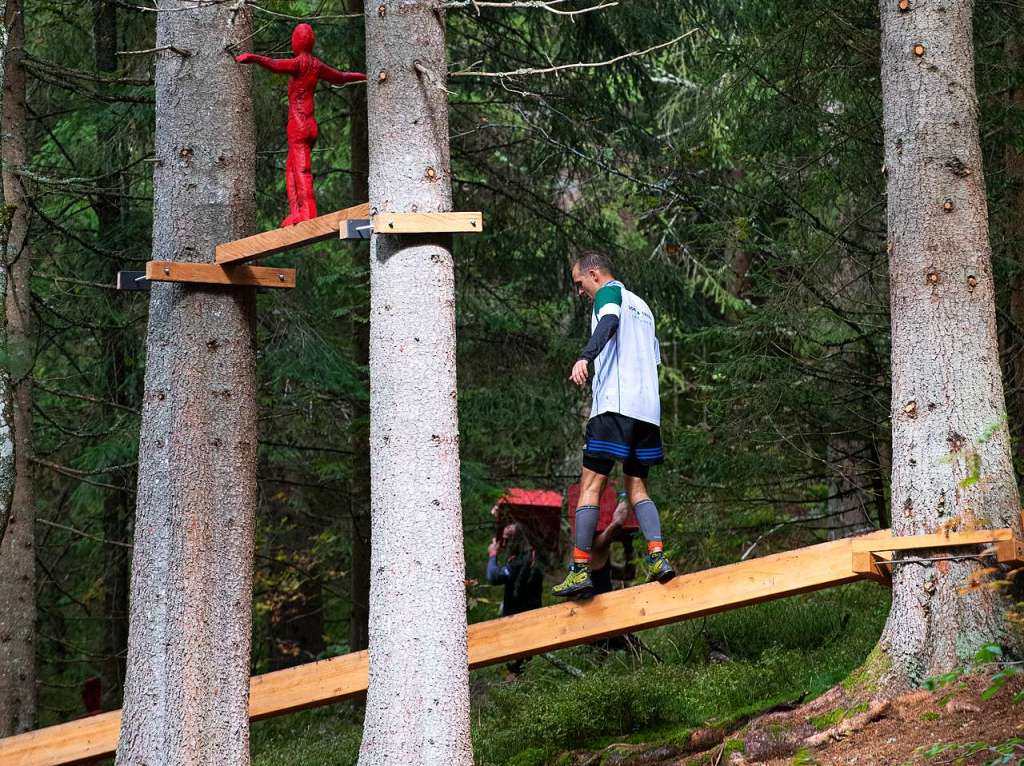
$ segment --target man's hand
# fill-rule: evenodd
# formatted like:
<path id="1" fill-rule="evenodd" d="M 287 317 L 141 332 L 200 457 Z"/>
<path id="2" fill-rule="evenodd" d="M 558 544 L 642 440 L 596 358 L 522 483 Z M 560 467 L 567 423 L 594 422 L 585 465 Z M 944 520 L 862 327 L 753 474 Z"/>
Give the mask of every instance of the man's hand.
<path id="1" fill-rule="evenodd" d="M 588 363 L 587 359 L 579 359 L 574 365 L 569 379 L 577 385 L 582 387 L 587 382 L 589 374 Z"/>
<path id="2" fill-rule="evenodd" d="M 629 505 L 626 499 L 621 499 L 615 509 L 609 526 L 622 527 L 625 523 L 629 510 Z"/>
<path id="3" fill-rule="evenodd" d="M 491 543 L 488 547 L 488 557 L 497 557 L 499 550 L 499 545 L 496 539 L 492 539 Z"/>

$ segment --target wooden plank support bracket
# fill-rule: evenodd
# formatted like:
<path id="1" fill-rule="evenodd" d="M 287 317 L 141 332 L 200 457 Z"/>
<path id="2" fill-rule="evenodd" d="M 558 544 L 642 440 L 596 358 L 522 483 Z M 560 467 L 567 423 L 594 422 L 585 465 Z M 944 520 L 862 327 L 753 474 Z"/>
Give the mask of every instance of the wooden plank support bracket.
<path id="1" fill-rule="evenodd" d="M 370 219 L 351 219 L 344 221 L 340 229 L 340 239 L 345 240 L 359 239 L 366 240 L 370 239 L 373 229 Z"/>
<path id="2" fill-rule="evenodd" d="M 969 545 L 989 545 L 1014 539 L 1013 529 L 1005 528 L 999 529 L 983 529 L 958 532 L 938 533 L 866 539 L 855 539 L 853 546 L 854 552 L 889 552 L 954 547 Z"/>
<path id="3" fill-rule="evenodd" d="M 379 234 L 464 233 L 480 233 L 483 229 L 483 216 L 481 212 L 432 212 L 428 213 L 378 213 L 372 217 L 373 232 Z"/>
<path id="4" fill-rule="evenodd" d="M 1010 540 L 995 542 L 997 560 L 1001 563 L 1013 567 L 1020 567 L 1024 566 L 1024 541 L 1017 538 Z"/>
<path id="5" fill-rule="evenodd" d="M 892 587 L 892 577 L 891 554 L 885 553 L 854 551 L 852 555 L 852 569 L 866 578 L 887 586 Z"/>
<path id="6" fill-rule="evenodd" d="M 116 275 L 116 289 L 122 291 L 146 291 L 150 289 L 151 283 L 146 277 L 144 271 L 118 271 Z"/>
<path id="7" fill-rule="evenodd" d="M 211 285 L 244 286 L 275 288 L 294 288 L 296 284 L 295 270 L 241 265 L 226 268 L 217 264 L 184 262 L 158 261 L 151 261 L 146 264 L 146 278 L 151 281 L 189 283 Z"/>
<path id="8" fill-rule="evenodd" d="M 891 564 L 887 567 L 884 562 L 890 561 L 895 551 L 913 551 L 965 546 L 989 546 L 987 553 L 994 552 L 998 562 L 1014 566 L 1024 565 L 1024 541 L 1010 528 L 969 530 L 958 532 L 943 532 L 927 534 L 855 540 L 853 544 L 853 569 L 872 579 L 887 576 L 891 579 Z"/>

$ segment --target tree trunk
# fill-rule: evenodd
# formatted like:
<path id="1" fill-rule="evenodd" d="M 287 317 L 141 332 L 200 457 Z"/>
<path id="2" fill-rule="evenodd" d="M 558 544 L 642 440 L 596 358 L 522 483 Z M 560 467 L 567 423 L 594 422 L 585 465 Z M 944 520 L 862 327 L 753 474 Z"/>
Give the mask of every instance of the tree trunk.
<path id="1" fill-rule="evenodd" d="M 350 593 L 351 601 L 349 646 L 351 652 L 367 649 L 369 638 L 369 605 L 371 538 L 370 505 L 369 414 L 369 400 L 356 398 L 353 405 L 351 445 L 354 454 L 350 496 L 351 540 Z M 367 90 L 360 86 L 351 89 L 350 110 L 350 153 L 353 205 L 368 200 L 368 171 Z M 367 369 L 369 362 L 369 297 L 367 289 L 365 296 L 362 292 L 352 310 L 353 328 L 353 362 L 361 369 Z M 356 242 L 352 251 L 357 273 L 362 273 L 367 263 L 366 247 Z M 363 0 L 352 0 L 349 11 L 363 13 Z M 360 50 L 353 60 L 365 59 L 365 51 Z"/>
<path id="2" fill-rule="evenodd" d="M 1019 501 L 1011 460 L 997 344 L 987 212 L 979 140 L 973 64 L 971 1 L 955 0 L 934 4 L 911 0 L 907 13 L 890 0 L 882 0 L 882 86 L 887 180 L 892 330 L 892 527 L 897 534 L 928 533 L 944 527 L 1001 526 L 1018 523 Z M 931 565 L 909 564 L 895 567 L 892 610 L 879 644 L 885 686 L 892 689 L 913 685 L 953 668 L 985 642 L 1000 642 L 1005 637 L 1004 604 L 988 589 L 960 592 L 980 566 L 974 561 L 946 561 Z"/>
<path id="3" fill-rule="evenodd" d="M 32 472 L 31 389 L 34 350 L 31 299 L 31 252 L 29 244 L 29 206 L 20 169 L 27 165 L 26 127 L 27 123 L 25 71 L 23 67 L 25 31 L 21 0 L 9 0 L 4 21 L 8 36 L 0 127 L 3 171 L 2 175 L 7 233 L 5 252 L 7 349 L 12 397 L 13 446 L 15 478 L 7 529 L 0 547 L 0 737 L 32 729 L 36 704 L 36 682 L 34 640 L 36 610 L 34 534 L 35 515 Z M 3 460 L 10 460 L 10 439 Z M 9 492 L 9 472 L 4 493 Z"/>
<path id="4" fill-rule="evenodd" d="M 370 449 L 372 493 L 372 573 L 370 603 L 369 685 L 360 766 L 403 764 L 471 764 L 463 546 L 460 496 L 456 374 L 454 268 L 449 235 L 388 236 L 375 234 L 371 242 L 370 411 Z M 451 181 L 448 138 L 444 12 L 440 0 L 385 0 L 366 9 L 368 84 L 370 208 L 377 211 L 451 211 Z"/>
<path id="5" fill-rule="evenodd" d="M 256 499 L 256 405 L 253 290 L 242 288 L 208 288 L 166 283 L 152 286 L 147 343 L 147 367 L 140 439 L 136 531 L 132 571 L 128 664 L 118 764 L 204 764 L 226 766 L 248 763 L 248 714 L 253 540 Z M 247 70 L 233 62 L 232 52 L 248 42 L 252 26 L 248 10 L 240 4 L 197 4 L 183 0 L 165 0 L 157 17 L 156 92 L 153 259 L 212 262 L 215 244 L 250 234 L 254 224 L 253 186 L 255 157 L 252 105 Z"/>
<path id="6" fill-rule="evenodd" d="M 13 423 L 13 392 L 11 382 L 9 365 L 0 365 L 0 543 L 2 543 L 10 514 L 16 474 Z M 6 65 L 6 53 L 8 46 L 8 31 L 6 22 L 7 10 L 7 0 L 0 0 L 0 20 L 5 20 L 0 25 L 0 93 L 4 88 Z M 0 315 L 3 319 L 3 324 L 0 328 L 0 345 L 7 347 L 6 301 L 7 297 L 7 272 L 5 268 L 0 270 Z M 11 223 L 10 211 L 5 207 L 0 219 L 0 253 L 4 258 L 5 263 Z"/>

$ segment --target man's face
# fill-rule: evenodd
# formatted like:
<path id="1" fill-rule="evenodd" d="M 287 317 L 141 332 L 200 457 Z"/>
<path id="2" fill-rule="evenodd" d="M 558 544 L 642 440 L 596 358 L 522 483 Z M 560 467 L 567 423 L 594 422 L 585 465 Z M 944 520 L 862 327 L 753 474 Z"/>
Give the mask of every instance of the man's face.
<path id="1" fill-rule="evenodd" d="M 503 541 L 506 544 L 510 542 L 514 536 L 516 532 L 516 524 L 509 524 L 504 527 L 502 535 Z"/>
<path id="2" fill-rule="evenodd" d="M 572 276 L 575 288 L 580 297 L 587 296 L 592 302 L 600 285 L 600 272 L 594 269 L 584 271 L 580 269 L 578 265 L 574 265 L 572 271 Z"/>

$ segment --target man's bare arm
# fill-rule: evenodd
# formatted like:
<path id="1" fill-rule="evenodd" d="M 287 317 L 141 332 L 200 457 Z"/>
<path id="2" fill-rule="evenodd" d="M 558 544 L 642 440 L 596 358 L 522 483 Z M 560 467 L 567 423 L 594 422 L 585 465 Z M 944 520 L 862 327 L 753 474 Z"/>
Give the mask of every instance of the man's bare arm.
<path id="1" fill-rule="evenodd" d="M 627 500 L 621 499 L 613 514 L 612 520 L 606 528 L 600 533 L 596 537 L 592 546 L 592 551 L 597 551 L 604 552 L 609 548 L 617 532 L 624 524 L 628 514 L 629 506 Z"/>

